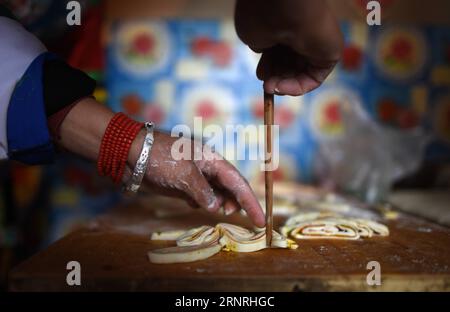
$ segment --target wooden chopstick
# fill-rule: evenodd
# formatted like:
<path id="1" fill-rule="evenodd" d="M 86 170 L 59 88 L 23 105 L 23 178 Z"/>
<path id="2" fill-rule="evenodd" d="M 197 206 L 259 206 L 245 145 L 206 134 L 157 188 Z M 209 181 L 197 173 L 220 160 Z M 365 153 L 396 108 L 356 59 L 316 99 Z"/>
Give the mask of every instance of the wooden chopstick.
<path id="1" fill-rule="evenodd" d="M 266 216 L 266 241 L 267 247 L 270 247 L 272 243 L 273 217 L 273 183 L 272 160 L 272 149 L 273 143 L 272 130 L 272 126 L 274 123 L 274 95 L 272 94 L 264 93 L 264 114 L 265 136 L 265 194 Z"/>

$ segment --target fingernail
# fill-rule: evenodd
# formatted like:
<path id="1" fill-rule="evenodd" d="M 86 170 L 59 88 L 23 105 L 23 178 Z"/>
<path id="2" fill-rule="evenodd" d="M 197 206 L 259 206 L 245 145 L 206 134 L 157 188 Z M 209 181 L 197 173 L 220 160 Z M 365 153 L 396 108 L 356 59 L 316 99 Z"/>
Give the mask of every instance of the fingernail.
<path id="1" fill-rule="evenodd" d="M 213 211 L 215 210 L 217 200 L 215 196 L 211 196 L 208 201 L 208 205 L 207 209 Z"/>
<path id="2" fill-rule="evenodd" d="M 228 216 L 232 214 L 233 212 L 233 210 L 227 209 L 229 210 L 225 209 L 225 216 Z"/>
<path id="3" fill-rule="evenodd" d="M 278 90 L 280 89 L 276 88 L 274 90 L 274 94 L 280 96 L 284 95 Z"/>

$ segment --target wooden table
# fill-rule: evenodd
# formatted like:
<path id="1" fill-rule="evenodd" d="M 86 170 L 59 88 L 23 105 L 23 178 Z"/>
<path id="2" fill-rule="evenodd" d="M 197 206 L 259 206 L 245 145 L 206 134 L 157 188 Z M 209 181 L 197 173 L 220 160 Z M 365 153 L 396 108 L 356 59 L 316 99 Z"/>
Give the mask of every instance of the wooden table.
<path id="1" fill-rule="evenodd" d="M 282 250 L 272 249 L 248 254 L 222 252 L 206 260 L 188 264 L 161 265 L 149 263 L 146 251 L 168 245 L 166 242 L 152 242 L 149 238 L 150 233 L 157 230 L 179 229 L 206 224 L 213 225 L 222 221 L 249 226 L 248 220 L 239 215 L 227 217 L 212 215 L 199 210 L 182 209 L 174 202 L 155 204 L 150 201 L 144 203 L 132 203 L 98 219 L 87 227 L 68 235 L 16 267 L 10 274 L 10 290 L 19 291 L 186 291 L 351 291 L 446 291 L 450 290 L 450 229 L 402 213 L 397 220 L 383 222 L 389 226 L 391 233 L 388 238 L 374 238 L 356 241 L 312 240 L 300 241 L 298 250 Z M 81 264 L 81 286 L 69 287 L 66 283 L 66 264 L 74 259 Z M 369 286 L 366 281 L 367 271 L 366 266 L 369 261 L 378 261 L 381 265 L 382 286 Z M 275 226 L 284 220 L 276 218 Z"/>

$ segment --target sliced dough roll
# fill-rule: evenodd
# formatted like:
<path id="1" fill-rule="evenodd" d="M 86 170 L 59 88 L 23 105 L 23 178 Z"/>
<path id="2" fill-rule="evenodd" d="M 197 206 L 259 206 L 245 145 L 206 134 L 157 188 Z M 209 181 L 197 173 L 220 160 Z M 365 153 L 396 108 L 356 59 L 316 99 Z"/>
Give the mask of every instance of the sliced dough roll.
<path id="1" fill-rule="evenodd" d="M 185 233 L 177 238 L 177 246 L 192 246 L 206 244 L 212 241 L 218 241 L 220 235 L 217 229 L 213 227 L 209 226 L 204 226 L 197 228 L 186 231 Z"/>
<path id="2" fill-rule="evenodd" d="M 159 249 L 153 250 L 148 253 L 149 262 L 161 264 L 176 263 L 181 263 L 192 262 L 205 259 L 210 257 L 218 253 L 223 247 L 217 242 L 214 243 L 206 244 L 190 246 L 178 246 Z"/>
<path id="3" fill-rule="evenodd" d="M 389 235 L 389 231 L 388 227 L 383 224 L 371 220 L 361 219 L 355 219 L 355 221 L 360 228 L 364 227 L 368 228 L 373 232 L 371 233 L 379 236 L 387 236 Z"/>
<path id="4" fill-rule="evenodd" d="M 317 220 L 315 221 L 306 222 L 293 226 L 289 232 L 288 230 L 290 236 L 297 239 L 331 238 L 350 239 L 359 239 L 358 229 L 350 224 L 349 223 L 329 221 L 330 220 Z"/>
<path id="5" fill-rule="evenodd" d="M 152 233 L 151 238 L 151 240 L 156 240 L 171 241 L 175 241 L 179 237 L 185 233 L 185 231 L 181 230 L 175 230 L 171 231 L 157 232 Z"/>
<path id="6" fill-rule="evenodd" d="M 283 235 L 297 239 L 344 239 L 355 240 L 361 238 L 369 238 L 375 235 L 380 236 L 385 236 L 389 235 L 389 231 L 387 227 L 374 221 L 362 219 L 345 218 L 335 215 L 328 215 L 320 213 L 306 213 L 308 214 L 297 215 L 287 220 L 285 224 L 281 229 Z"/>
<path id="7" fill-rule="evenodd" d="M 152 239 L 159 240 L 164 237 L 170 240 L 176 240 L 177 246 L 161 249 L 153 250 L 148 253 L 149 260 L 154 263 L 170 263 L 191 262 L 208 258 L 221 250 L 239 252 L 253 252 L 267 248 L 265 232 L 263 231 L 256 233 L 236 225 L 221 223 L 214 227 L 208 226 L 202 226 L 184 232 L 180 235 L 176 236 L 180 232 L 172 231 L 165 233 L 152 234 Z M 273 231 L 272 243 L 272 247 L 295 249 L 299 246 L 295 242 Z"/>

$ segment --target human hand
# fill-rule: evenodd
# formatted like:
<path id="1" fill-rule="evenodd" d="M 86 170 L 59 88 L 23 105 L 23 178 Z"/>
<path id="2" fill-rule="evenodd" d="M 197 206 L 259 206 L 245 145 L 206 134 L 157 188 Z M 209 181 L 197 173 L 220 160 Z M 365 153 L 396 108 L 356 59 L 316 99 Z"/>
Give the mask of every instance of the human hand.
<path id="1" fill-rule="evenodd" d="M 155 191 L 163 194 L 181 197 L 192 203 L 214 213 L 224 206 L 225 213 L 229 214 L 241 209 L 245 210 L 256 226 L 263 227 L 265 223 L 264 215 L 258 201 L 248 183 L 232 165 L 217 154 L 188 139 L 183 138 L 185 143 L 194 145 L 191 151 L 200 153 L 199 160 L 175 160 L 171 155 L 172 145 L 180 138 L 175 138 L 155 130 L 154 135 L 154 144 L 150 153 L 150 157 L 144 181 Z M 101 142 L 106 129 L 114 114 L 110 109 L 90 98 L 86 98 L 76 105 L 69 113 L 61 125 L 61 140 L 57 143 L 67 150 L 93 161 L 97 160 Z M 146 132 L 142 130 L 133 142 L 128 157 L 127 169 L 128 176 L 132 172 L 141 151 Z M 124 176 L 122 181 L 127 181 L 129 177 Z"/>
<path id="2" fill-rule="evenodd" d="M 218 154 L 211 151 L 208 147 L 185 138 L 172 137 L 161 132 L 154 131 L 154 144 L 150 153 L 149 163 L 145 177 L 145 181 L 155 192 L 185 199 L 193 206 L 200 207 L 212 212 L 216 212 L 223 206 L 226 214 L 230 214 L 239 210 L 244 209 L 255 225 L 261 227 L 265 226 L 265 218 L 259 203 L 247 181 L 241 175 L 236 168 Z M 191 158 L 178 160 L 171 153 L 173 144 L 178 140 L 184 140 L 184 146 L 191 146 Z M 129 166 L 133 168 L 140 153 L 145 134 L 142 131 L 134 142 L 130 151 Z M 200 157 L 193 157 L 196 152 Z"/>
<path id="3" fill-rule="evenodd" d="M 235 12 L 235 23 L 238 36 L 254 51 L 262 54 L 257 70 L 257 77 L 264 82 L 264 90 L 269 93 L 274 93 L 282 95 L 302 95 L 320 86 L 333 69 L 340 58 L 343 42 L 337 21 L 325 2 L 321 0 L 271 0 L 263 1 L 237 0 Z"/>

